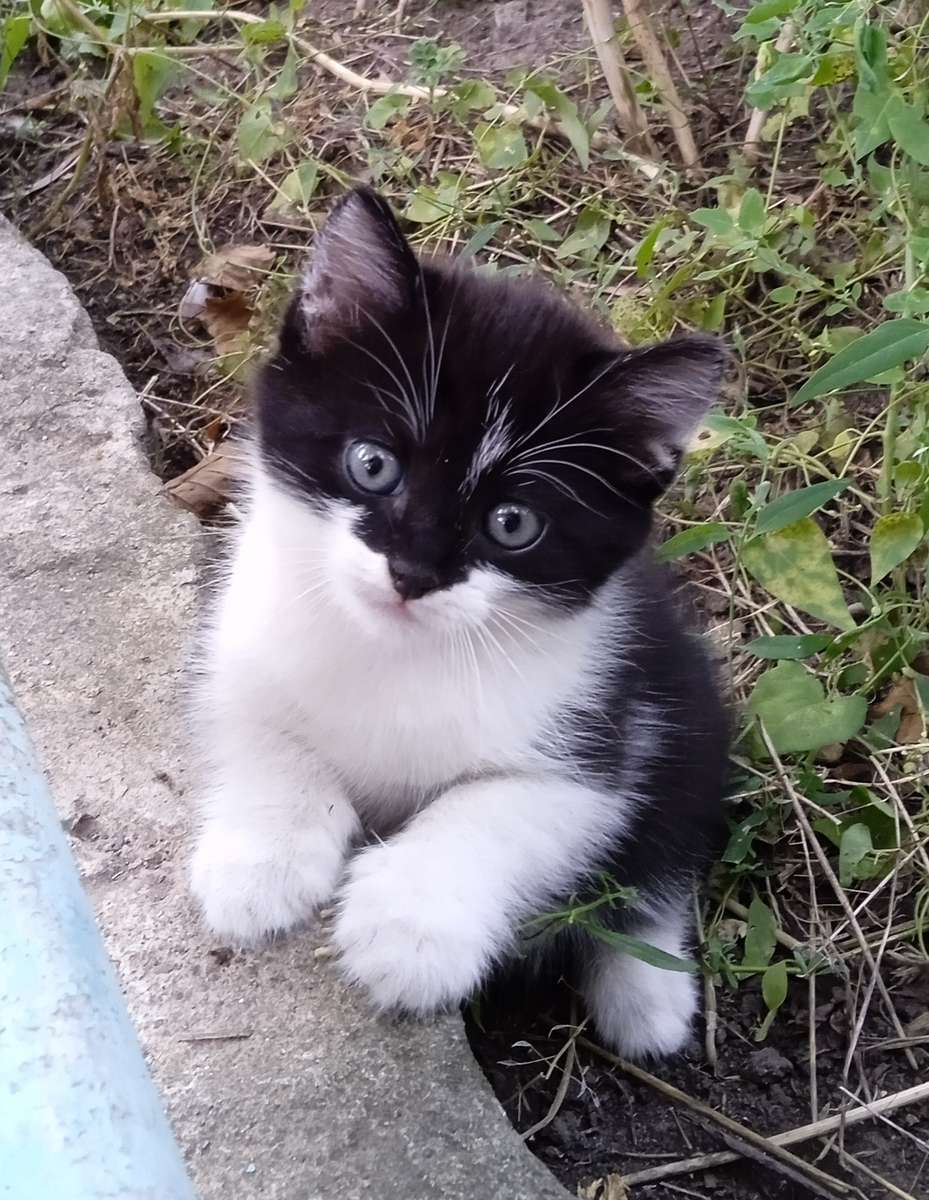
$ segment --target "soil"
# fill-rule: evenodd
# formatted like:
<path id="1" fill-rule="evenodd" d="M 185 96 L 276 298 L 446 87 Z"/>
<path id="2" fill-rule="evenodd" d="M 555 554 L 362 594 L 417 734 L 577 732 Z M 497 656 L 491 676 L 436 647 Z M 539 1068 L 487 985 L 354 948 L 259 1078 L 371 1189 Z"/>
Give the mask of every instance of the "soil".
<path id="1" fill-rule="evenodd" d="M 202 360 L 178 315 L 178 304 L 207 243 L 282 240 L 296 259 L 307 237 L 265 227 L 253 180 L 231 173 L 212 189 L 200 215 L 205 231 L 190 218 L 198 164 L 186 154 L 156 156 L 128 141 L 114 143 L 35 241 L 69 279 L 91 315 L 102 344 L 118 358 L 143 399 L 152 427 L 153 467 L 168 479 L 192 463 L 189 408 L 204 391 Z M 411 38 L 425 34 L 459 42 L 466 53 L 465 70 L 502 79 L 509 69 L 560 60 L 564 71 L 595 98 L 604 94 L 602 81 L 570 57 L 586 45 L 579 0 L 410 0 L 401 33 L 394 32 L 393 5 L 375 5 L 362 23 L 352 19 L 352 0 L 318 0 L 312 6 L 314 40 L 360 71 L 399 76 Z M 570 1189 L 611 1173 L 630 1174 L 655 1164 L 725 1147 L 720 1137 L 658 1093 L 581 1049 L 565 1100 L 552 1122 L 529 1141 L 532 1149 Z M 701 1047 L 656 1068 L 663 1079 L 761 1132 L 779 1131 L 811 1121 L 807 1003 L 797 986 L 764 1044 L 753 1040 L 764 1006 L 756 984 L 745 984 L 738 993 L 719 989 L 718 1069 L 712 1070 Z M 55 101 L 28 110 L 21 101 L 61 87 L 61 70 L 24 57 L 0 102 L 0 205 L 27 232 L 62 192 L 64 178 L 48 178 L 78 148 L 85 128 L 78 112 Z M 572 996 L 565 987 L 521 1005 L 490 994 L 468 1026 L 475 1053 L 517 1129 L 525 1130 L 547 1114 L 561 1071 L 546 1078 L 547 1061 L 563 1047 L 572 1019 Z M 725 169 L 727 150 L 744 126 L 738 48 L 732 50 L 732 24 L 710 0 L 672 2 L 667 11 L 681 38 L 674 54 L 689 83 L 698 143 L 712 148 L 713 168 Z M 927 1153 L 905 1134 L 929 1137 L 925 1108 L 896 1112 L 897 1131 L 875 1122 L 847 1131 L 845 1148 L 912 1196 L 929 1195 Z M 666 1200 L 683 1194 L 720 1200 L 783 1199 L 810 1195 L 805 1188 L 754 1162 L 634 1187 L 634 1195 Z M 849 1031 L 845 994 L 860 985 L 823 977 L 818 981 L 816 1066 L 820 1113 L 842 1105 L 843 1062 Z M 913 1085 L 914 1077 L 900 1050 L 884 1045 L 892 1036 L 873 1004 L 846 1086 L 864 1097 Z M 328 146 L 350 142 L 344 131 L 359 120 L 330 78 L 313 76 L 306 125 Z M 243 416 L 242 390 L 229 381 L 215 381 L 193 427 L 196 437 L 211 435 Z M 924 1019 L 929 1005 L 929 976 L 895 979 L 894 997 L 903 1023 Z M 849 1176 L 831 1147 L 821 1165 L 869 1197 L 886 1193 L 859 1173 Z M 796 1149 L 809 1158 L 823 1150 L 816 1145 Z M 929 1055 L 916 1049 L 924 1073 Z"/>
<path id="2" fill-rule="evenodd" d="M 533 1151 L 571 1191 L 611 1174 L 629 1175 L 665 1163 L 728 1148 L 718 1130 L 647 1085 L 630 1079 L 619 1069 L 581 1047 L 564 1102 L 552 1122 L 528 1141 Z M 717 1070 L 709 1066 L 699 1027 L 687 1052 L 650 1068 L 661 1079 L 761 1134 L 773 1134 L 811 1123 L 808 999 L 804 987 L 795 987 L 764 1042 L 754 1040 L 766 1009 L 757 983 L 747 983 L 737 992 L 718 989 Z M 517 1130 L 526 1131 L 549 1112 L 560 1078 L 562 1057 L 549 1075 L 551 1059 L 564 1049 L 568 1033 L 577 1024 L 576 999 L 564 984 L 528 1001 L 491 993 L 467 1017 L 471 1046 Z M 916 1081 L 899 1048 L 883 1048 L 894 1036 L 873 1004 L 847 1078 L 842 1075 L 850 1025 L 845 985 L 822 975 L 816 980 L 816 1076 L 820 1118 L 848 1105 L 842 1086 L 865 1098 L 910 1087 Z M 843 1139 L 845 1150 L 913 1197 L 929 1196 L 929 1118 L 923 1105 L 892 1113 L 897 1131 L 875 1121 L 848 1128 Z M 672 1200 L 680 1194 L 726 1200 L 803 1200 L 815 1193 L 756 1161 L 744 1162 L 630 1187 L 635 1199 Z M 843 1167 L 836 1143 L 820 1140 L 792 1147 L 793 1152 L 854 1186 L 867 1198 L 887 1195 L 882 1187 Z M 902 1023 L 924 1022 L 929 1000 L 929 968 L 893 991 Z M 921 1079 L 929 1067 L 929 1052 L 917 1050 Z"/>

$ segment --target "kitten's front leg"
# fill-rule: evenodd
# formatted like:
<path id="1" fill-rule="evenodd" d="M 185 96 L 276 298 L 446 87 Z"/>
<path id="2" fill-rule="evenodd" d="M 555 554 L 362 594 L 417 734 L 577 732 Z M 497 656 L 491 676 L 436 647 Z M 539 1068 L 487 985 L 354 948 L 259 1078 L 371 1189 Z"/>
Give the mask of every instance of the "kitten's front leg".
<path id="1" fill-rule="evenodd" d="M 242 945 L 305 922 L 333 894 L 350 845 L 359 830 L 358 816 L 331 772 L 289 726 L 288 715 L 271 689 L 262 689 L 244 673 L 235 679 L 235 690 L 220 697 L 203 736 L 208 737 L 213 779 L 201 802 L 202 825 L 191 862 L 191 888 L 202 907 L 207 924 L 220 935 Z"/>
<path id="2" fill-rule="evenodd" d="M 426 1013 L 464 1000 L 514 943 L 524 922 L 570 891 L 622 828 L 625 814 L 618 799 L 560 778 L 501 777 L 455 786 L 386 843 L 361 852 L 353 862 L 341 895 L 334 937 L 347 976 L 365 987 L 376 1006 Z"/>

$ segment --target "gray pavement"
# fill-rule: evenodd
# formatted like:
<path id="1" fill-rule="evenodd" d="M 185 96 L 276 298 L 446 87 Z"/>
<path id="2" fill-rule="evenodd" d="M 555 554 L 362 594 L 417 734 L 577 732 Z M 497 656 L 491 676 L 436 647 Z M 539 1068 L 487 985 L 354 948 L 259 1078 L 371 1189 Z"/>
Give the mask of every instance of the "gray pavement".
<path id="1" fill-rule="evenodd" d="M 260 951 L 228 955 L 203 932 L 185 892 L 183 875 L 189 826 L 183 699 L 184 659 L 197 604 L 197 524 L 163 497 L 140 448 L 141 416 L 137 399 L 115 360 L 99 350 L 90 323 L 64 278 L 0 219 L 0 648 L 45 766 L 145 1050 L 203 1200 L 348 1200 L 370 1196 L 385 1200 L 561 1200 L 568 1195 L 519 1142 L 474 1062 L 457 1016 L 426 1023 L 379 1020 L 339 981 L 309 932 Z"/>

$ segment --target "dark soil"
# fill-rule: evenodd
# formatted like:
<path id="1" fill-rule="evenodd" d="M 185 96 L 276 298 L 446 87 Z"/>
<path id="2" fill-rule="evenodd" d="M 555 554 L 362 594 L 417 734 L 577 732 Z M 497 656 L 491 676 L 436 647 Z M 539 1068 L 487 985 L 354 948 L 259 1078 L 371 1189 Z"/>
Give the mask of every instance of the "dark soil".
<path id="1" fill-rule="evenodd" d="M 200 164 L 198 152 L 156 153 L 128 142 L 112 141 L 52 221 L 36 237 L 37 244 L 68 277 L 90 314 L 103 346 L 115 354 L 140 393 L 152 426 L 154 467 L 166 479 L 191 465 L 189 406 L 204 392 L 204 368 L 176 311 L 192 271 L 208 245 L 277 239 L 296 260 L 309 235 L 267 227 L 261 218 L 266 196 L 250 177 L 229 172 L 207 193 L 197 192 L 201 230 L 191 221 L 191 197 Z M 371 4 L 363 22 L 352 20 L 353 0 L 315 0 L 313 40 L 360 71 L 399 77 L 411 38 L 425 34 L 459 42 L 465 50 L 465 71 L 503 78 L 511 68 L 560 61 L 559 70 L 595 98 L 604 94 L 602 79 L 574 57 L 586 44 L 579 0 L 411 0 L 401 34 L 393 31 L 393 4 Z M 725 1149 L 720 1137 L 659 1094 L 582 1050 L 566 1098 L 555 1120 L 529 1142 L 534 1151 L 570 1189 L 611 1172 L 626 1174 L 705 1150 Z M 810 1122 L 809 1036 L 805 990 L 797 985 L 764 1045 L 753 1040 L 764 1007 L 756 984 L 745 984 L 739 993 L 719 990 L 719 1069 L 711 1071 L 701 1048 L 657 1068 L 662 1078 L 761 1132 L 773 1132 Z M 0 98 L 0 205 L 27 232 L 61 195 L 67 176 L 48 178 L 77 149 L 86 127 L 65 93 L 33 109 L 22 101 L 60 87 L 66 77 L 59 67 L 22 56 L 16 76 Z M 517 1129 L 525 1130 L 548 1112 L 560 1071 L 545 1079 L 546 1061 L 563 1047 L 571 1017 L 570 994 L 565 989 L 519 1007 L 489 996 L 469 1028 L 476 1055 Z M 710 0 L 672 2 L 665 9 L 679 38 L 675 57 L 687 83 L 698 142 L 707 149 L 713 169 L 726 170 L 728 152 L 744 127 L 739 49 L 731 49 L 732 24 Z M 755 1162 L 634 1188 L 636 1195 L 668 1200 L 681 1194 L 726 1199 L 805 1197 L 809 1192 Z M 929 1195 L 927 1154 L 902 1133 L 875 1122 L 847 1132 L 845 1147 L 913 1196 Z M 823 977 L 818 982 L 816 1064 L 821 1114 L 844 1103 L 842 1065 L 849 1032 L 845 984 Z M 307 82 L 306 128 L 330 158 L 352 173 L 352 133 L 359 124 L 352 97 L 327 77 L 314 75 Z M 915 1077 L 898 1049 L 880 1048 L 892 1036 L 873 1004 L 846 1086 L 863 1097 L 912 1085 Z M 195 432 L 242 417 L 241 389 L 219 382 L 193 426 Z M 929 977 L 894 979 L 894 997 L 904 1025 L 929 1010 Z M 860 1174 L 847 1176 L 833 1148 L 822 1165 L 869 1197 L 886 1194 Z M 929 1134 L 925 1108 L 895 1113 L 896 1124 L 926 1140 Z M 814 1144 L 796 1151 L 811 1158 L 823 1148 Z M 801 163 L 798 190 L 808 189 Z M 924 1071 L 929 1055 L 918 1049 Z"/>
<path id="2" fill-rule="evenodd" d="M 682 1107 L 581 1047 L 566 1099 L 555 1119 L 528 1142 L 535 1153 L 570 1190 L 612 1173 L 628 1175 L 668 1162 L 729 1148 L 717 1130 Z M 651 1068 L 661 1079 L 761 1134 L 772 1134 L 811 1123 L 810 1052 L 806 988 L 796 985 L 763 1044 L 754 1040 L 765 1010 L 758 983 L 748 983 L 737 993 L 721 989 L 718 995 L 717 1071 L 708 1066 L 699 1028 L 687 1053 Z M 560 1079 L 562 1058 L 547 1079 L 550 1059 L 563 1049 L 572 1025 L 570 990 L 565 985 L 527 1003 L 490 994 L 467 1020 L 473 1050 L 517 1130 L 526 1130 L 547 1114 Z M 881 1047 L 894 1038 L 874 1002 L 847 1080 L 843 1080 L 843 1064 L 850 1026 L 845 986 L 823 975 L 816 980 L 816 1072 L 820 1118 L 849 1104 L 843 1085 L 863 1099 L 913 1086 L 914 1077 L 900 1050 Z M 897 1131 L 875 1120 L 846 1130 L 844 1149 L 914 1197 L 929 1196 L 929 1119 L 924 1105 L 892 1113 Z M 814 1193 L 754 1160 L 633 1187 L 634 1197 L 669 1200 L 681 1194 L 727 1200 L 805 1200 Z M 887 1195 L 883 1188 L 843 1166 L 835 1143 L 820 1140 L 793 1147 L 793 1152 L 857 1187 L 866 1197 Z M 894 989 L 895 1003 L 903 1024 L 923 1016 L 929 1004 L 929 971 Z M 929 1052 L 916 1050 L 922 1076 L 929 1068 Z M 923 1140 L 922 1149 L 904 1130 Z"/>

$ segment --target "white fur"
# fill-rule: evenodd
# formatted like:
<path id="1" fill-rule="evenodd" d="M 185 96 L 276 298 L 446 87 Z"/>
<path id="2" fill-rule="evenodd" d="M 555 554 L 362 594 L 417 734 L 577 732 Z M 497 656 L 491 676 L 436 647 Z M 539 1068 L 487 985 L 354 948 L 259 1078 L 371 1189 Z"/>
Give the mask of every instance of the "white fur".
<path id="1" fill-rule="evenodd" d="M 697 1006 L 696 980 L 692 974 L 661 969 L 606 945 L 600 945 L 590 966 L 582 989 L 590 1012 L 601 1035 L 623 1055 L 631 1059 L 668 1055 L 680 1050 L 688 1041 Z M 636 935 L 641 941 L 680 957 L 686 956 L 684 925 L 680 910 L 670 909 L 640 928 Z"/>
<path id="2" fill-rule="evenodd" d="M 332 895 L 362 822 L 395 834 L 353 858 L 341 891 L 335 935 L 346 974 L 366 987 L 376 1005 L 425 1012 L 463 999 L 512 943 L 523 921 L 570 888 L 628 823 L 641 759 L 631 755 L 628 784 L 610 797 L 571 775 L 563 740 L 573 712 L 598 703 L 603 645 L 621 636 L 623 595 L 616 586 L 578 613 L 554 613 L 496 571 L 478 570 L 456 587 L 401 605 L 383 560 L 352 532 L 356 514 L 347 503 L 318 512 L 256 468 L 254 489 L 227 583 L 206 640 L 200 731 L 210 762 L 210 784 L 202 804 L 203 827 L 192 865 L 192 884 L 213 929 L 244 943 L 308 919 Z"/>

